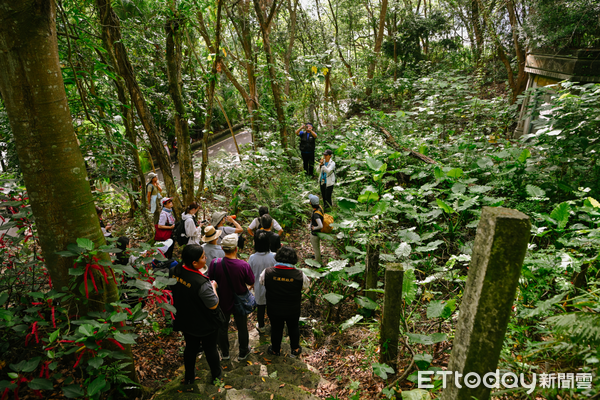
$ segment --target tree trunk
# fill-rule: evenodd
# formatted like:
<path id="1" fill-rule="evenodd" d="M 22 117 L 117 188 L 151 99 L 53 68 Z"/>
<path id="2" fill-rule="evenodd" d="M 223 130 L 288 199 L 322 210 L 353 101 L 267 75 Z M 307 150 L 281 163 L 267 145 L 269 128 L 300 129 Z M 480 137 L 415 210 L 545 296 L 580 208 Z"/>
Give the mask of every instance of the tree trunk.
<path id="1" fill-rule="evenodd" d="M 289 78 L 290 73 L 290 69 L 291 57 L 295 38 L 296 22 L 297 18 L 296 17 L 298 4 L 299 0 L 293 0 L 293 6 L 292 4 L 292 0 L 287 0 L 287 3 L 290 20 L 289 40 L 284 59 L 284 63 L 286 74 Z M 286 78 L 284 90 L 285 95 L 289 97 L 290 93 L 290 80 Z"/>
<path id="2" fill-rule="evenodd" d="M 219 51 L 221 31 L 221 15 L 223 0 L 217 0 L 217 7 L 215 35 L 215 41 L 213 46 L 215 53 L 215 58 L 211 70 L 207 92 L 208 97 L 207 102 L 205 121 L 204 133 L 202 145 L 202 158 L 200 184 L 198 190 L 197 197 L 201 197 L 204 190 L 206 175 L 206 169 L 208 165 L 208 139 L 211 129 L 212 115 L 212 111 L 214 100 L 214 94 L 217 77 L 217 69 L 221 59 Z"/>
<path id="3" fill-rule="evenodd" d="M 271 23 L 277 8 L 277 0 L 273 0 L 269 14 L 266 18 L 261 8 L 259 0 L 253 0 L 254 6 L 262 35 L 263 39 L 263 45 L 267 61 L 269 75 L 271 79 L 270 83 L 273 95 L 273 99 L 276 110 L 279 126 L 280 134 L 280 138 L 283 149 L 287 149 L 287 130 L 285 114 L 281 97 L 281 93 L 277 79 L 275 68 L 276 61 L 273 56 L 271 48 L 269 31 Z"/>
<path id="4" fill-rule="evenodd" d="M 474 50 L 475 63 L 478 67 L 483 50 L 483 33 L 481 27 L 479 11 L 479 7 L 478 0 L 471 0 L 471 21 L 473 29 L 473 33 L 476 41 L 474 45 L 475 51 Z"/>
<path id="5" fill-rule="evenodd" d="M 367 81 L 371 81 L 374 76 L 375 67 L 376 67 L 382 45 L 384 35 L 385 19 L 387 11 L 388 0 L 382 0 L 379 21 L 379 25 L 376 37 L 375 38 L 374 55 L 368 67 L 367 74 Z M 366 89 L 366 95 L 371 97 L 372 91 L 372 87 L 370 84 Z"/>
<path id="6" fill-rule="evenodd" d="M 354 87 L 356 87 L 356 81 L 353 75 L 351 66 L 344 57 L 339 44 L 339 30 L 336 11 L 335 13 L 332 5 L 331 0 L 328 0 L 328 4 L 331 12 L 332 23 L 333 22 L 335 30 L 335 44 L 339 55 L 341 60 L 345 66 L 348 72 L 349 77 Z M 337 3 L 336 6 L 337 8 Z"/>
<path id="7" fill-rule="evenodd" d="M 182 81 L 181 74 L 182 50 L 181 41 L 181 28 L 184 21 L 176 16 L 167 21 L 165 28 L 166 34 L 166 55 L 169 86 L 169 91 L 175 107 L 174 123 L 177 140 L 178 149 L 177 156 L 180 168 L 182 196 L 184 205 L 188 205 L 194 201 L 194 173 L 191 152 L 188 120 L 188 116 L 183 99 L 181 85 Z"/>
<path id="8" fill-rule="evenodd" d="M 168 155 L 163 145 L 152 115 L 139 86 L 121 36 L 120 22 L 111 5 L 111 0 L 96 0 L 96 3 L 102 29 L 102 38 L 104 45 L 114 64 L 113 66 L 118 73 L 124 80 L 143 126 L 149 138 L 153 150 L 157 157 L 160 168 L 162 172 L 168 194 L 173 199 L 175 215 L 180 215 L 184 209 L 178 195 L 173 177 Z"/>
<path id="9" fill-rule="evenodd" d="M 43 254 L 54 285 L 58 289 L 68 286 L 71 278 L 68 272 L 74 260 L 56 254 L 78 238 L 88 238 L 98 245 L 105 243 L 96 213 L 84 161 L 77 142 L 68 105 L 59 61 L 55 23 L 56 7 L 55 1 L 23 0 L 15 3 L 11 0 L 0 0 L 0 65 L 0 88 L 14 136 L 19 161 L 35 218 Z M 102 286 L 102 294 L 89 306 L 102 309 L 104 305 L 118 299 L 116 287 L 111 280 L 107 286 L 102 278 L 97 280 Z"/>
<path id="10" fill-rule="evenodd" d="M 515 103 L 518 96 L 525 90 L 528 77 L 525 69 L 526 59 L 524 50 L 522 44 L 519 40 L 519 36 L 518 31 L 520 27 L 517 18 L 512 0 L 506 0 L 507 8 L 511 25 L 514 47 L 518 62 L 518 68 L 517 77 L 512 88 L 511 104 Z"/>

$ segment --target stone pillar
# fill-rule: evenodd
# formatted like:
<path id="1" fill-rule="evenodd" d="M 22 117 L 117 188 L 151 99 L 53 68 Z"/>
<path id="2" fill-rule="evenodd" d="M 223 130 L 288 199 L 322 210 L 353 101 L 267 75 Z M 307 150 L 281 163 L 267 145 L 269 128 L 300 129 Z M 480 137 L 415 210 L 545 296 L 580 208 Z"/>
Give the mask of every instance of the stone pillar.
<path id="1" fill-rule="evenodd" d="M 383 313 L 380 328 L 380 363 L 385 363 L 389 365 L 397 372 L 397 362 L 399 338 L 399 330 L 400 316 L 402 305 L 403 271 L 402 264 L 397 263 L 387 265 L 385 276 L 385 289 L 383 309 Z"/>
<path id="2" fill-rule="evenodd" d="M 379 250 L 379 245 L 375 244 L 367 244 L 366 264 L 365 275 L 365 289 L 376 289 L 378 280 L 379 260 L 380 251 Z M 376 300 L 377 296 L 377 292 L 365 292 L 365 296 L 374 301 Z"/>
<path id="3" fill-rule="evenodd" d="M 485 386 L 482 381 L 478 386 L 473 384 L 474 374 L 468 380 L 473 388 L 465 386 L 465 374 L 476 373 L 482 380 L 486 373 L 495 372 L 502 347 L 505 333 L 510 317 L 523 262 L 530 236 L 530 220 L 525 214 L 512 209 L 484 207 L 477 230 L 467 282 L 460 308 L 460 313 L 451 355 L 447 369 L 453 373 L 447 377 L 447 388 L 442 392 L 441 400 L 488 400 L 491 389 Z M 494 378 L 489 382 L 493 384 Z"/>

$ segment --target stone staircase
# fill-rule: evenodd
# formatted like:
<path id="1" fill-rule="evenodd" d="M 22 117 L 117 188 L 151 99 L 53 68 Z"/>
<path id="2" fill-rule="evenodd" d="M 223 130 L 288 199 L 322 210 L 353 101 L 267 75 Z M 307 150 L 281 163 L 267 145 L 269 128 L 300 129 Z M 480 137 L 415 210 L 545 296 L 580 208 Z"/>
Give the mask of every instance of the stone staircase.
<path id="1" fill-rule="evenodd" d="M 324 380 L 315 369 L 302 361 L 302 356 L 298 358 L 290 357 L 290 348 L 287 342 L 282 343 L 281 356 L 271 356 L 266 353 L 270 340 L 270 336 L 260 336 L 254 328 L 250 333 L 250 344 L 253 349 L 252 353 L 246 360 L 238 362 L 237 357 L 238 345 L 236 331 L 230 334 L 231 359 L 221 362 L 224 375 L 223 383 L 219 386 L 214 386 L 210 380 L 210 372 L 207 363 L 202 353 L 196 365 L 196 374 L 198 378 L 193 385 L 182 385 L 184 367 L 180 367 L 180 375 L 157 392 L 153 398 L 159 400 L 199 399 L 254 400 L 318 400 L 319 398 L 311 394 L 309 390 L 331 385 L 328 381 Z M 303 355 L 308 354 L 311 350 L 303 349 Z"/>

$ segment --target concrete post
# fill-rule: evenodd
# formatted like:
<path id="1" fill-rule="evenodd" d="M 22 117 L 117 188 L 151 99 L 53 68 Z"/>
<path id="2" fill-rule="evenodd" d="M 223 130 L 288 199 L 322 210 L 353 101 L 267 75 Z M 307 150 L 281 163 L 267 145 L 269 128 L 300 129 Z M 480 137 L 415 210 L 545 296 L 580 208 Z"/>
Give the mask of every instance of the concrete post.
<path id="1" fill-rule="evenodd" d="M 402 264 L 398 263 L 388 264 L 385 273 L 385 288 L 383 309 L 383 313 L 380 328 L 380 363 L 385 363 L 391 366 L 397 373 L 397 364 L 399 337 L 399 328 L 400 316 L 402 305 L 403 269 Z"/>
<path id="2" fill-rule="evenodd" d="M 378 244 L 367 244 L 366 264 L 365 275 L 365 289 L 376 289 L 377 287 L 379 266 L 379 258 L 380 252 Z M 365 296 L 371 300 L 375 301 L 377 297 L 377 292 L 365 292 Z"/>
<path id="3" fill-rule="evenodd" d="M 441 395 L 441 400 L 489 400 L 491 389 L 481 382 L 478 386 L 474 384 L 475 375 L 465 376 L 470 373 L 476 373 L 482 380 L 488 372 L 495 372 L 502 347 L 505 333 L 510 317 L 523 262 L 530 236 L 530 220 L 525 214 L 512 209 L 484 207 L 475 240 L 468 277 L 461 305 L 456 334 L 447 370 L 452 371 L 452 375 L 447 377 L 448 385 Z M 494 383 L 494 378 L 490 378 L 490 383 Z M 471 389 L 464 383 L 470 383 Z"/>

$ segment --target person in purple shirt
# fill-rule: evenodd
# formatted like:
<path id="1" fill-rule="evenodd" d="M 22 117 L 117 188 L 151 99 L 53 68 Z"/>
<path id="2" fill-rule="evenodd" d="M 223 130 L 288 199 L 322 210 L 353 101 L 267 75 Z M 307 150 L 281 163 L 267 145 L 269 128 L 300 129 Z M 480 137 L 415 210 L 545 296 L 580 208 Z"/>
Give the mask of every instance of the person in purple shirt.
<path id="1" fill-rule="evenodd" d="M 218 293 L 220 302 L 220 306 L 225 316 L 226 321 L 223 327 L 219 332 L 218 344 L 221 351 L 221 356 L 224 361 L 230 359 L 228 335 L 228 329 L 230 320 L 232 313 L 234 318 L 238 332 L 239 350 L 238 361 L 245 360 L 249 355 L 251 350 L 249 346 L 249 336 L 247 324 L 247 316 L 234 313 L 234 300 L 233 293 L 242 294 L 248 290 L 247 286 L 254 285 L 255 279 L 254 275 L 248 263 L 245 261 L 237 259 L 237 253 L 238 249 L 237 244 L 238 238 L 237 234 L 229 234 L 224 237 L 220 245 L 225 253 L 225 258 L 216 258 L 212 261 L 208 271 L 208 276 L 218 284 Z M 231 281 L 231 286 L 224 271 L 226 267 Z"/>

